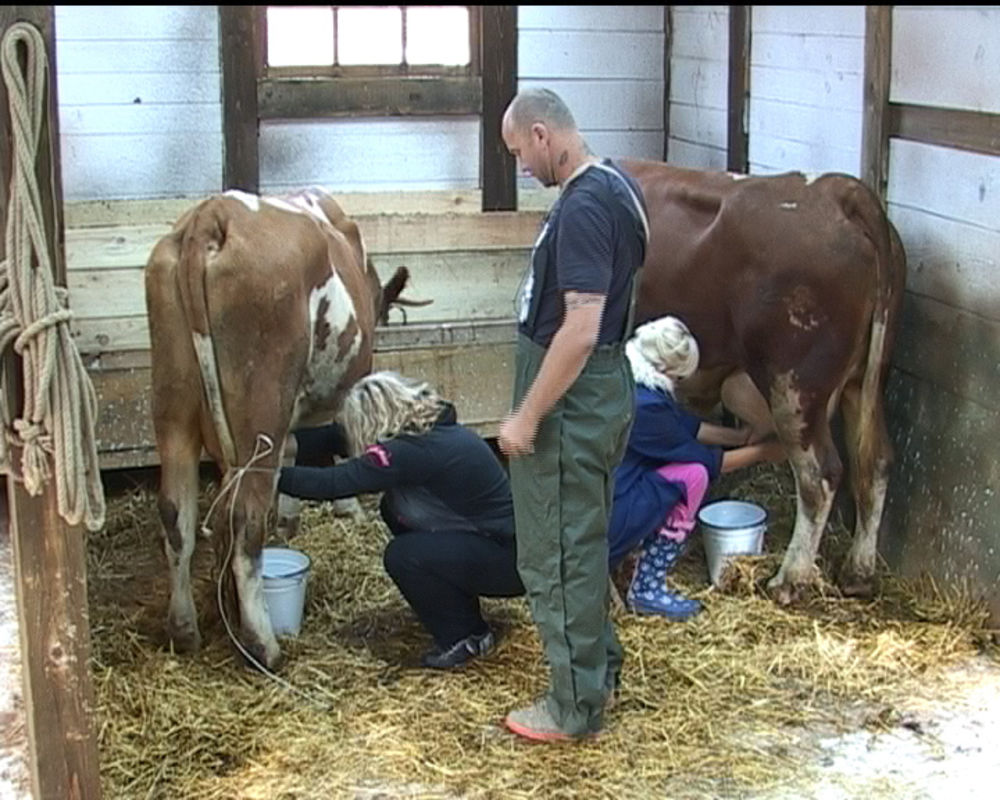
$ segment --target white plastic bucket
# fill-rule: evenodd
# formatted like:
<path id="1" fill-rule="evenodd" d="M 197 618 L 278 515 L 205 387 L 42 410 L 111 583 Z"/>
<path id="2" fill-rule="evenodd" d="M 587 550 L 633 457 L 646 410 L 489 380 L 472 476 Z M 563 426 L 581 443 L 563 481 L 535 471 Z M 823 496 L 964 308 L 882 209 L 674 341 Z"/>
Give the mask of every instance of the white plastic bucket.
<path id="1" fill-rule="evenodd" d="M 698 520 L 702 529 L 703 541 L 709 575 L 713 584 L 718 586 L 728 558 L 739 555 L 759 555 L 762 551 L 763 539 L 767 526 L 767 511 L 760 506 L 750 502 L 735 500 L 720 500 L 704 506 L 698 513 Z"/>
<path id="2" fill-rule="evenodd" d="M 264 548 L 262 552 L 261 572 L 263 580 L 263 593 L 275 635 L 297 635 L 301 628 L 308 577 L 311 562 L 309 557 L 303 552 L 289 548 Z"/>

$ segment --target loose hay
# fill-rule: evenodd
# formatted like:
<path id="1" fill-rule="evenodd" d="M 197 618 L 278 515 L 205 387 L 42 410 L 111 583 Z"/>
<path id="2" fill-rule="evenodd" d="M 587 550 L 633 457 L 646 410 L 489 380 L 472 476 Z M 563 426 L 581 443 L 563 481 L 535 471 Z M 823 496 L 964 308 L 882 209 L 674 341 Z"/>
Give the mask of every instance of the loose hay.
<path id="1" fill-rule="evenodd" d="M 368 502 L 369 520 L 359 524 L 336 520 L 325 506 L 308 509 L 294 546 L 311 554 L 313 567 L 302 634 L 282 643 L 289 660 L 281 675 L 300 695 L 238 665 L 216 616 L 210 554 L 196 559 L 205 649 L 196 656 L 174 656 L 162 646 L 168 586 L 151 492 L 136 490 L 110 502 L 108 528 L 90 538 L 88 575 L 103 784 L 107 798 L 396 798 L 725 797 L 777 786 L 802 769 L 796 733 L 807 727 L 827 726 L 832 730 L 893 725 L 898 699 L 918 691 L 946 667 L 978 651 L 987 615 L 968 596 L 884 577 L 881 596 L 870 602 L 845 599 L 825 583 L 802 607 L 784 611 L 764 595 L 762 588 L 781 560 L 774 554 L 738 560 L 729 570 L 726 593 L 707 587 L 703 554 L 697 544 L 685 558 L 675 583 L 704 602 L 705 612 L 683 625 L 616 613 L 626 658 L 621 702 L 607 716 L 605 732 L 596 740 L 567 746 L 537 746 L 517 740 L 501 728 L 503 714 L 543 692 L 548 674 L 524 598 L 485 601 L 486 615 L 503 630 L 497 653 L 454 674 L 417 669 L 417 655 L 431 643 L 382 569 L 381 553 L 388 534 Z M 751 472 L 749 480 L 721 485 L 715 493 L 754 499 L 772 512 L 768 548 L 780 553 L 795 509 L 788 471 L 769 466 Z M 844 528 L 836 522 L 823 564 L 843 546 Z"/>

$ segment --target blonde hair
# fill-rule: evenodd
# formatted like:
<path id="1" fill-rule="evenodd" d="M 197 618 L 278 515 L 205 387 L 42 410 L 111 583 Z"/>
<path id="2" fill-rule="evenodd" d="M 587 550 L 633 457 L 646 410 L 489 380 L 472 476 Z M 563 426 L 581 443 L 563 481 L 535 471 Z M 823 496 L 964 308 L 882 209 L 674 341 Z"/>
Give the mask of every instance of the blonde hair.
<path id="1" fill-rule="evenodd" d="M 421 434 L 433 427 L 441 412 L 443 400 L 428 383 L 404 377 L 390 370 L 368 374 L 353 385 L 345 399 L 341 419 L 346 431 L 352 455 L 358 455 L 371 445 L 403 434 Z"/>
<path id="2" fill-rule="evenodd" d="M 665 316 L 640 325 L 625 346 L 626 351 L 636 383 L 673 394 L 674 379 L 689 377 L 696 369 L 699 362 L 699 351 L 697 341 L 684 323 L 675 317 Z"/>

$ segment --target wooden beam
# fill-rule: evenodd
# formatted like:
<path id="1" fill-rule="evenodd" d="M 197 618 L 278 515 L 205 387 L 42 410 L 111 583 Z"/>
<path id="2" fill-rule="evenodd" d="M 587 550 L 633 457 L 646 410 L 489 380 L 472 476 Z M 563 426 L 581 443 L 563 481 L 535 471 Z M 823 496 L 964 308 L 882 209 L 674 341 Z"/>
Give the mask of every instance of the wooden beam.
<path id="1" fill-rule="evenodd" d="M 751 6 L 729 6 L 729 27 L 728 50 L 729 66 L 728 77 L 727 152 L 727 169 L 731 172 L 746 174 L 749 168 L 748 153 L 748 133 L 747 128 L 749 95 L 751 31 Z"/>
<path id="2" fill-rule="evenodd" d="M 672 14 L 673 6 L 665 5 L 663 9 L 664 19 L 664 41 L 663 76 L 664 80 L 663 93 L 663 134 L 662 159 L 666 163 L 669 153 L 670 123 L 670 104 L 671 64 L 673 20 Z"/>
<path id="3" fill-rule="evenodd" d="M 10 516 L 22 657 L 25 703 L 34 797 L 39 798 L 99 798 L 101 790 L 96 739 L 93 732 L 94 694 L 89 670 L 90 642 L 86 586 L 85 533 L 82 527 L 68 527 L 58 515 L 55 492 L 49 489 L 36 497 L 29 496 L 21 484 L 8 477 L 6 490 Z M 0 6 L 0 34 L 5 35 L 13 24 L 23 21 L 34 25 L 42 35 L 48 60 L 46 120 L 41 134 L 36 175 L 40 187 L 47 235 L 57 273 L 63 272 L 63 237 L 56 86 L 54 6 Z M 6 84 L 0 83 L 0 187 L 0 229 L 5 230 L 10 198 L 7 189 L 11 174 L 12 133 Z M 11 396 L 4 398 L 15 416 L 22 407 L 21 390 L 13 385 Z M 20 375 L 19 363 L 14 358 L 3 366 Z M 12 452 L 15 472 L 20 472 L 20 451 Z M 5 242 L 0 236 L 0 259 L 4 256 Z"/>
<path id="4" fill-rule="evenodd" d="M 260 21 L 262 12 L 259 6 L 220 5 L 219 10 L 224 146 L 224 188 L 258 192 L 259 186 L 258 119 L 258 79 L 263 69 L 263 42 Z"/>
<path id="5" fill-rule="evenodd" d="M 516 94 L 518 81 L 517 60 L 517 6 L 481 6 L 480 30 L 482 79 L 481 158 L 482 211 L 517 210 L 516 164 L 501 139 L 501 124 L 503 112 Z"/>
<path id="6" fill-rule="evenodd" d="M 890 103 L 887 127 L 888 135 L 938 146 L 957 148 L 995 156 L 1000 155 L 1000 114 L 995 113 Z"/>
<path id="7" fill-rule="evenodd" d="M 407 77 L 341 78 L 266 78 L 259 82 L 257 102 L 260 119 L 315 119 L 335 117 L 438 115 L 477 115 L 483 102 L 479 77 Z"/>
<path id="8" fill-rule="evenodd" d="M 866 6 L 865 47 L 863 103 L 862 155 L 860 168 L 862 180 L 885 204 L 888 178 L 889 128 L 889 103 L 891 72 L 892 26 L 892 6 Z"/>

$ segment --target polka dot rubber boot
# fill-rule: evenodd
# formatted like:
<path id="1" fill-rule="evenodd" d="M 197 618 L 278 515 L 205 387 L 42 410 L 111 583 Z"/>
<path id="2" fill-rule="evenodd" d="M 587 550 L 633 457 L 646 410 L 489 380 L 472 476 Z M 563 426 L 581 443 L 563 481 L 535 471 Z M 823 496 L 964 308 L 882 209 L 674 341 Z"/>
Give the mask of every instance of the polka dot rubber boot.
<path id="1" fill-rule="evenodd" d="M 684 543 L 671 540 L 654 534 L 643 545 L 626 597 L 626 604 L 634 612 L 643 615 L 659 615 L 674 621 L 683 621 L 699 613 L 701 609 L 701 602 L 667 590 L 665 579 L 684 551 Z"/>

